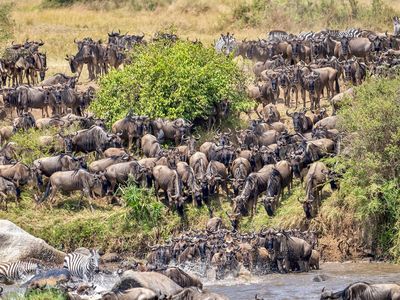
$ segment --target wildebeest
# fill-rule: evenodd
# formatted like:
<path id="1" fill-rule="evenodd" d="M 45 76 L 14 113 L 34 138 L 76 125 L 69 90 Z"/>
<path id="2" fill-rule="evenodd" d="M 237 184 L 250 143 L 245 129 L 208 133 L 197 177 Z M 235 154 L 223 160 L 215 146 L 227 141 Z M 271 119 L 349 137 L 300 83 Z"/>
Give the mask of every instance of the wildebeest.
<path id="1" fill-rule="evenodd" d="M 257 199 L 260 194 L 266 190 L 268 182 L 268 180 L 271 175 L 275 165 L 267 165 L 257 172 L 254 172 L 249 175 L 246 180 L 242 191 L 238 197 L 234 198 L 234 212 L 239 213 L 243 216 L 249 215 L 253 216 L 255 212 L 257 203 Z"/>
<path id="2" fill-rule="evenodd" d="M 9 196 L 14 197 L 16 201 L 18 201 L 20 197 L 20 189 L 11 181 L 4 178 L 0 176 L 0 203 L 3 202 L 3 207 L 6 211 L 7 210 L 7 206 L 8 200 L 7 202 Z"/>
<path id="3" fill-rule="evenodd" d="M 124 118 L 117 121 L 112 125 L 112 132 L 115 134 L 120 134 L 120 137 L 127 143 L 128 149 L 131 149 L 133 141 L 134 143 L 135 141 L 137 149 L 140 145 L 140 139 L 146 132 L 147 128 L 145 123 L 148 117 L 140 116 L 134 116 L 129 114 Z"/>
<path id="4" fill-rule="evenodd" d="M 120 146 L 120 140 L 117 136 L 108 133 L 102 128 L 98 126 L 93 126 L 89 129 L 81 130 L 77 132 L 71 137 L 66 137 L 66 144 L 68 152 L 79 152 L 88 153 L 94 151 L 98 154 L 102 153 L 106 149 L 110 147 L 116 147 Z"/>
<path id="5" fill-rule="evenodd" d="M 318 209 L 321 203 L 321 196 L 320 194 L 323 188 L 323 184 L 327 182 L 327 175 L 328 169 L 323 162 L 314 162 L 310 167 L 307 174 L 305 179 L 306 185 L 306 198 L 304 202 L 302 202 L 305 213 L 307 218 L 309 219 L 316 216 L 318 212 Z"/>
<path id="6" fill-rule="evenodd" d="M 159 189 L 161 189 L 165 192 L 166 198 L 165 199 L 169 206 L 174 206 L 180 216 L 184 216 L 184 208 L 183 206 L 185 199 L 182 194 L 182 184 L 180 180 L 179 176 L 176 170 L 173 170 L 166 166 L 154 166 L 153 171 L 154 183 L 157 200 L 159 197 Z"/>
<path id="7" fill-rule="evenodd" d="M 203 286 L 203 285 L 200 280 L 190 275 L 181 269 L 177 267 L 171 267 L 166 270 L 162 272 L 162 273 L 171 279 L 180 286 L 184 288 L 189 287 L 196 287 L 202 290 Z"/>
<path id="8" fill-rule="evenodd" d="M 303 133 L 308 131 L 312 129 L 313 124 L 311 118 L 305 115 L 305 110 L 303 109 L 302 111 L 298 112 L 289 113 L 288 109 L 287 111 L 286 109 L 286 115 L 292 118 L 294 130 L 297 132 Z"/>
<path id="9" fill-rule="evenodd" d="M 60 171 L 70 171 L 77 170 L 85 166 L 86 164 L 83 158 L 77 158 L 64 154 L 59 155 L 51 157 L 47 157 L 35 160 L 32 165 L 33 165 L 33 169 L 36 175 L 37 183 L 40 188 L 43 184 L 42 175 L 49 177 L 54 173 Z"/>
<path id="10" fill-rule="evenodd" d="M 309 272 L 309 262 L 312 252 L 312 247 L 305 240 L 295 237 L 290 237 L 287 233 L 283 232 L 281 233 L 277 233 L 273 239 L 273 260 L 276 260 L 278 264 L 278 268 L 280 272 L 289 272 L 291 268 L 291 265 L 297 264 L 302 272 Z"/>
<path id="11" fill-rule="evenodd" d="M 58 190 L 69 191 L 67 192 L 75 191 L 79 191 L 89 199 L 89 204 L 91 209 L 93 210 L 92 203 L 91 199 L 95 198 L 94 189 L 103 189 L 103 185 L 105 180 L 104 175 L 100 174 L 92 174 L 82 169 L 71 171 L 61 171 L 53 173 L 50 177 L 49 182 L 44 193 L 42 197 L 39 201 L 41 204 L 50 195 L 49 201 L 52 205 L 53 201 L 55 195 Z"/>
<path id="12" fill-rule="evenodd" d="M 201 187 L 196 180 L 194 172 L 191 166 L 190 166 L 185 162 L 178 162 L 176 166 L 176 170 L 181 179 L 183 186 L 186 190 L 186 192 L 192 199 L 193 204 L 197 203 L 198 206 L 201 206 L 202 202 L 202 196 Z"/>
<path id="13" fill-rule="evenodd" d="M 206 226 L 206 230 L 209 232 L 216 232 L 221 229 L 222 225 L 222 219 L 219 217 L 211 217 L 207 222 Z"/>
<path id="14" fill-rule="evenodd" d="M 24 86 L 19 86 L 16 90 L 18 94 L 18 105 L 25 111 L 29 108 L 41 109 L 42 111 L 42 117 L 44 117 L 44 113 L 45 111 L 47 117 L 49 117 L 48 108 L 48 103 L 47 103 L 44 90 L 39 88 L 35 88 Z"/>
<path id="15" fill-rule="evenodd" d="M 352 300 L 356 300 L 360 299 L 365 300 L 400 300 L 400 285 L 391 283 L 385 284 L 372 284 L 364 282 L 357 282 L 349 285 L 343 290 L 336 292 L 322 290 L 321 300 L 335 299 Z"/>
<path id="16" fill-rule="evenodd" d="M 162 156 L 163 152 L 163 151 L 160 144 L 159 145 L 158 139 L 154 136 L 150 134 L 145 134 L 141 139 L 141 148 L 143 152 L 143 154 L 147 157 L 158 157 Z"/>
<path id="17" fill-rule="evenodd" d="M 36 124 L 35 118 L 34 117 L 32 113 L 28 112 L 23 112 L 20 116 L 16 117 L 13 121 L 13 133 L 17 132 L 19 130 L 23 130 L 25 131 L 31 128 L 34 128 Z"/>
<path id="18" fill-rule="evenodd" d="M 226 195 L 228 195 L 228 191 L 227 182 L 228 173 L 226 168 L 224 164 L 217 161 L 210 161 L 207 167 L 206 173 L 205 175 L 209 185 L 209 191 L 211 195 L 215 193 L 216 189 L 218 193 L 219 186 L 222 186 L 226 193 Z"/>
<path id="19" fill-rule="evenodd" d="M 77 82 L 77 77 L 75 76 L 68 76 L 62 73 L 56 73 L 56 74 L 40 82 L 40 86 L 48 86 L 61 85 L 65 85 L 63 84 L 70 86 L 71 88 L 75 88 L 76 80 Z"/>
<path id="20" fill-rule="evenodd" d="M 238 196 L 238 195 L 241 190 L 248 175 L 250 174 L 251 170 L 251 165 L 249 161 L 245 158 L 241 157 L 237 157 L 233 162 L 231 168 L 232 177 L 231 179 L 231 183 L 234 195 L 234 196 Z"/>
<path id="21" fill-rule="evenodd" d="M 181 141 L 184 135 L 188 136 L 190 128 L 193 125 L 189 122 L 181 118 L 173 121 L 166 120 L 160 119 L 152 120 L 151 124 L 153 132 L 157 137 L 159 141 L 167 140 L 171 140 L 175 142 L 177 147 Z"/>
<path id="22" fill-rule="evenodd" d="M 209 193 L 207 180 L 206 179 L 206 173 L 208 164 L 208 160 L 205 154 L 201 152 L 196 152 L 190 157 L 189 162 L 189 166 L 193 169 L 195 177 L 196 183 L 197 185 L 201 187 L 203 202 L 204 200 L 207 204 L 208 198 L 208 193 Z"/>
<path id="23" fill-rule="evenodd" d="M 29 183 L 32 179 L 32 174 L 30 168 L 24 164 L 20 162 L 17 162 L 17 163 L 9 165 L 0 165 L 0 176 L 15 183 L 17 187 L 24 184 Z"/>
<path id="24" fill-rule="evenodd" d="M 105 174 L 104 174 L 106 178 L 110 184 L 108 192 L 114 192 L 117 183 L 125 183 L 130 177 L 137 183 L 143 175 L 145 169 L 137 161 L 133 160 L 134 161 L 122 162 L 112 164 L 105 169 Z M 108 162 L 112 162 L 113 160 L 111 157 Z"/>
<path id="25" fill-rule="evenodd" d="M 103 172 L 104 171 L 110 166 L 114 164 L 120 163 L 125 161 L 129 159 L 129 156 L 127 155 L 123 155 L 125 156 L 115 156 L 98 160 L 94 161 L 88 166 L 88 170 L 93 173 Z"/>

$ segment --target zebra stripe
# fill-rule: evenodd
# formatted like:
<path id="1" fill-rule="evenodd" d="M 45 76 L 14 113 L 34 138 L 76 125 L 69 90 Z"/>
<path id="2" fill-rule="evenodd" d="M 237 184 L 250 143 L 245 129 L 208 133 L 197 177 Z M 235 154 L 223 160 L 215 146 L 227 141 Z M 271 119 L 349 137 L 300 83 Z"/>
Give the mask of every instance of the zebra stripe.
<path id="1" fill-rule="evenodd" d="M 352 38 L 361 37 L 362 33 L 361 29 L 351 28 L 344 31 L 338 33 L 338 37 L 341 38 L 345 37 L 348 38 Z"/>
<path id="2" fill-rule="evenodd" d="M 301 32 L 298 36 L 298 38 L 304 41 L 305 40 L 310 40 L 314 38 L 315 38 L 316 34 L 315 32 Z"/>
<path id="3" fill-rule="evenodd" d="M 18 262 L 10 263 L 1 263 L 0 266 L 0 278 L 3 278 L 7 280 L 11 280 L 13 281 L 23 279 L 27 275 L 35 272 L 39 269 L 39 265 L 36 263 L 30 262 L 16 261 Z"/>
<path id="4" fill-rule="evenodd" d="M 93 279 L 95 271 L 97 271 L 99 266 L 99 255 L 97 250 L 90 250 L 90 256 L 84 255 L 80 253 L 76 253 L 76 252 L 68 254 L 64 259 L 64 268 L 69 270 L 72 276 L 78 277 L 82 279 L 87 282 L 91 282 Z"/>

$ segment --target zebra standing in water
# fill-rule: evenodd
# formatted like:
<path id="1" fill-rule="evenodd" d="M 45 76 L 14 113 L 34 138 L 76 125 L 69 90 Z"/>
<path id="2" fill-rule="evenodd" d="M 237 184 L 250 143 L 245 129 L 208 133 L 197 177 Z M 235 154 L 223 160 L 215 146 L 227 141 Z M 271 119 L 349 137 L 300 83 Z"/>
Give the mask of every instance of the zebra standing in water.
<path id="1" fill-rule="evenodd" d="M 97 250 L 92 249 L 89 256 L 76 252 L 68 254 L 64 259 L 64 268 L 68 269 L 72 276 L 78 277 L 82 279 L 87 282 L 92 282 L 95 272 L 98 272 L 99 268 L 99 259 L 100 257 Z"/>
<path id="2" fill-rule="evenodd" d="M 39 265 L 39 264 L 31 262 L 17 261 L 18 262 L 10 263 L 0 263 L 0 282 L 3 281 L 12 281 L 21 280 L 19 279 L 25 280 L 26 276 L 30 274 L 35 273 L 37 274 L 40 270 L 41 269 Z"/>

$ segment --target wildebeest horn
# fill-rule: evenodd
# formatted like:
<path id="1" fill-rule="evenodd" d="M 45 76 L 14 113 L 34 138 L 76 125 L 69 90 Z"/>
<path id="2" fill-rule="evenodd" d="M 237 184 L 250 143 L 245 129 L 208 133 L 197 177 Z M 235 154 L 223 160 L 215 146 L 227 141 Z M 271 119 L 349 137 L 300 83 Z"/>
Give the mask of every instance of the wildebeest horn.
<path id="1" fill-rule="evenodd" d="M 74 43 L 77 44 L 76 39 L 75 37 L 74 39 Z"/>
<path id="2" fill-rule="evenodd" d="M 305 136 L 298 132 L 296 134 L 302 138 L 303 140 L 307 140 Z"/>
<path id="3" fill-rule="evenodd" d="M 289 113 L 289 109 L 286 110 L 286 115 L 290 117 L 294 116 L 293 115 L 293 113 Z"/>

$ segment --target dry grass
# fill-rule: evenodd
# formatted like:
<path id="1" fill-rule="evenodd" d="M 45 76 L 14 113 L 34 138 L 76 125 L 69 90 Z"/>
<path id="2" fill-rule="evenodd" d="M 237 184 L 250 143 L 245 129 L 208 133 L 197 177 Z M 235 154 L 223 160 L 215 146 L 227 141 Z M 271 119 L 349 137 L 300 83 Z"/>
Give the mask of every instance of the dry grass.
<path id="1" fill-rule="evenodd" d="M 59 8 L 45 8 L 41 6 L 42 0 L 19 0 L 14 3 L 13 17 L 16 21 L 15 36 L 15 41 L 21 41 L 27 39 L 42 39 L 47 43 L 44 47 L 48 54 L 50 73 L 61 72 L 69 73 L 69 68 L 64 58 L 66 54 L 72 54 L 76 52 L 76 47 L 73 42 L 75 38 L 91 37 L 106 40 L 106 33 L 114 29 L 119 29 L 123 32 L 128 32 L 132 34 L 144 32 L 147 38 L 160 29 L 173 28 L 184 38 L 189 37 L 193 39 L 198 38 L 208 45 L 223 32 L 229 31 L 234 32 L 238 38 L 252 38 L 265 37 L 269 30 L 279 28 L 296 32 L 308 30 L 318 30 L 324 27 L 323 20 L 313 23 L 307 28 L 300 26 L 300 22 L 287 17 L 285 6 L 275 12 L 274 16 L 258 26 L 250 26 L 242 24 L 232 17 L 234 9 L 240 4 L 251 2 L 247 0 L 200 0 L 196 1 L 182 0 L 173 1 L 170 5 L 159 7 L 152 11 L 137 11 L 131 6 L 109 9 L 105 6 L 99 6 L 95 9 L 82 5 L 75 5 L 71 7 Z M 400 10 L 400 1 L 383 0 L 394 9 Z M 388 18 L 387 27 L 378 29 L 392 31 L 389 15 Z M 370 5 L 372 0 L 359 0 L 360 5 Z M 282 1 L 276 0 L 272 2 L 281 5 Z M 354 21 L 354 27 L 363 25 Z"/>

